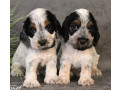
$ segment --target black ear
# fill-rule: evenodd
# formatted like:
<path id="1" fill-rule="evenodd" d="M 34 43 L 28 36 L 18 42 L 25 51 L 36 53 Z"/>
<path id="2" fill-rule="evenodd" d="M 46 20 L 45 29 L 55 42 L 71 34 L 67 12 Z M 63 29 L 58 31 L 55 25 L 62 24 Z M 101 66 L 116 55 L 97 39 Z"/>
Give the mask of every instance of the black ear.
<path id="1" fill-rule="evenodd" d="M 94 36 L 93 43 L 94 46 L 96 46 L 100 37 L 100 35 L 98 31 L 97 30 Z"/>
<path id="2" fill-rule="evenodd" d="M 79 17 L 77 13 L 75 12 L 74 12 L 72 13 L 66 17 L 62 25 L 62 29 L 60 33 L 60 34 L 63 38 L 65 42 L 69 39 L 69 30 L 70 32 L 69 27 L 71 23 L 71 22 Z"/>
<path id="3" fill-rule="evenodd" d="M 47 17 L 47 19 L 52 22 L 52 23 L 54 27 L 55 32 L 59 33 L 60 29 L 61 31 L 61 26 L 55 15 L 53 14 L 48 10 L 46 11 Z"/>
<path id="4" fill-rule="evenodd" d="M 29 27 L 31 23 L 31 21 L 30 17 L 26 17 L 28 18 L 24 21 L 23 29 L 26 35 L 31 37 L 31 33 L 29 31 Z"/>
<path id="5" fill-rule="evenodd" d="M 54 14 L 54 18 L 56 29 L 57 34 L 59 34 L 59 36 L 62 29 L 60 24 L 55 15 Z"/>
<path id="6" fill-rule="evenodd" d="M 93 45 L 96 46 L 100 37 L 99 31 L 98 28 L 97 23 L 92 14 L 93 13 L 89 13 L 90 21 L 91 19 L 94 24 L 95 30 L 93 36 L 94 37 L 93 41 Z"/>
<path id="7" fill-rule="evenodd" d="M 28 48 L 30 45 L 30 41 L 27 34 L 28 28 L 30 24 L 30 18 L 28 17 L 24 22 L 23 29 L 21 33 L 20 34 L 20 39 Z"/>
<path id="8" fill-rule="evenodd" d="M 67 41 L 69 37 L 68 32 L 68 24 L 70 17 L 71 16 L 67 16 L 64 21 L 62 25 L 62 31 L 61 29 L 60 34 L 63 38 L 65 42 Z"/>

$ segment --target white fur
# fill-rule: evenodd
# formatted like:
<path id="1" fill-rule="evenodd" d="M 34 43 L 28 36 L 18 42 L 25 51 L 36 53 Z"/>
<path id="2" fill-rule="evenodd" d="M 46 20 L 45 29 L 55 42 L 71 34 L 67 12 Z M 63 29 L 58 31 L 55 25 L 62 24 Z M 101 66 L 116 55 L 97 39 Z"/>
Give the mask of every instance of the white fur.
<path id="1" fill-rule="evenodd" d="M 77 9 L 75 10 L 78 14 L 79 15 L 80 15 L 81 22 L 83 20 L 85 21 L 83 22 L 88 21 L 89 11 L 86 9 Z"/>
<path id="2" fill-rule="evenodd" d="M 94 45 L 92 48 L 87 49 L 83 51 L 78 50 L 73 48 L 70 44 L 64 44 L 66 45 L 62 47 L 63 53 L 62 54 L 61 61 L 64 60 L 68 60 L 69 61 L 71 65 L 74 65 L 72 66 L 78 68 L 83 64 L 87 65 L 88 64 L 91 68 L 93 64 L 93 61 L 96 62 L 94 61 L 98 62 L 99 56 L 96 52 Z"/>
<path id="3" fill-rule="evenodd" d="M 81 67 L 81 72 L 79 73 L 80 79 L 78 80 L 78 84 L 81 85 L 85 86 L 86 85 L 92 85 L 94 84 L 94 80 L 91 77 L 91 75 L 102 75 L 101 71 L 97 68 L 98 60 L 99 60 L 99 56 L 96 51 L 94 46 L 91 47 L 87 49 L 83 50 L 78 50 L 74 48 L 76 46 L 78 37 L 83 37 L 84 35 L 84 37 L 89 39 L 89 45 L 92 45 L 94 37 L 92 37 L 90 33 L 88 31 L 86 26 L 89 20 L 89 11 L 85 9 L 78 9 L 73 12 L 76 12 L 79 16 L 79 18 L 81 22 L 81 26 L 73 35 L 69 35 L 69 37 L 68 41 L 64 43 L 62 40 L 62 53 L 60 61 L 60 68 L 59 77 L 57 81 L 57 83 L 62 84 L 66 84 L 70 82 L 70 72 L 71 68 L 73 68 L 80 69 Z"/>
<path id="4" fill-rule="evenodd" d="M 57 71 L 56 66 L 57 60 L 56 51 L 56 47 L 46 50 L 42 51 L 41 49 L 41 51 L 33 50 L 29 48 L 29 49 L 21 42 L 16 51 L 13 58 L 13 62 L 12 67 L 15 67 L 13 68 L 12 68 L 11 75 L 13 75 L 14 76 L 19 74 L 22 75 L 18 72 L 17 72 L 19 69 L 21 72 L 20 67 L 24 67 L 26 70 L 26 79 L 23 85 L 26 87 L 34 87 L 32 86 L 27 85 L 28 83 L 32 83 L 31 79 L 32 79 L 36 80 L 37 83 L 36 71 L 38 69 L 35 69 L 34 73 L 32 73 L 34 72 L 30 70 L 33 69 L 33 68 L 38 66 L 39 63 L 41 63 L 41 66 L 47 65 L 46 72 L 45 82 L 47 83 L 51 83 L 52 84 L 56 82 L 54 82 L 57 77 L 56 73 Z M 17 69 L 15 68 L 19 68 L 17 70 L 16 72 L 13 71 Z M 36 87 L 41 85 L 36 85 L 38 86 L 33 86 Z M 35 66 L 34 65 L 35 62 Z M 32 67 L 31 65 L 32 63 Z M 31 74 L 35 74 L 33 75 Z"/>
<path id="5" fill-rule="evenodd" d="M 98 73 L 98 75 L 101 75 L 101 72 L 98 68 L 97 70 L 98 59 L 99 61 L 99 56 L 96 51 L 94 46 L 93 46 L 90 48 L 83 51 L 77 50 L 73 48 L 70 44 L 66 43 L 67 44 L 63 44 L 62 49 L 62 55 L 60 61 L 61 67 L 60 65 L 60 70 L 59 77 L 57 81 L 58 84 L 66 84 L 70 82 L 70 68 L 74 68 L 78 69 L 81 68 L 80 78 L 78 82 L 79 85 L 92 85 L 94 84 L 94 80 L 91 77 L 92 68 L 95 67 L 95 71 L 94 74 Z"/>
<path id="6" fill-rule="evenodd" d="M 42 8 L 38 8 L 30 12 L 27 16 L 28 18 L 28 16 L 32 17 L 33 22 L 39 23 L 43 23 L 44 19 L 45 21 L 46 15 L 45 13 L 46 9 Z M 42 18 L 41 19 L 41 17 L 42 17 Z"/>
<path id="7" fill-rule="evenodd" d="M 45 77 L 44 82 L 48 84 L 54 84 L 56 79 L 57 79 L 57 70 L 56 66 L 57 62 L 57 57 L 56 53 L 57 43 L 56 44 L 54 47 L 44 50 L 39 49 L 39 47 L 38 40 L 41 39 L 41 37 L 40 36 L 43 35 L 42 38 L 45 38 L 49 41 L 50 44 L 47 46 L 50 46 L 55 38 L 55 32 L 52 34 L 48 33 L 45 29 L 44 32 L 44 33 L 40 30 L 39 26 L 37 26 L 37 30 L 38 29 L 33 37 L 34 38 L 30 38 L 29 36 L 30 42 L 31 47 L 28 47 L 22 42 L 21 41 L 13 57 L 12 62 L 12 68 L 11 75 L 14 76 L 23 75 L 23 71 L 21 69 L 22 67 L 25 68 L 26 72 L 25 73 L 25 80 L 23 84 L 24 87 L 28 87 L 32 88 L 35 87 L 39 87 L 40 85 L 40 84 L 37 80 L 37 74 L 36 74 L 39 63 L 42 65 L 40 66 L 45 66 L 46 64 L 46 73 Z M 27 17 L 30 17 L 32 22 L 33 22 L 37 25 L 40 25 L 41 24 L 43 28 L 43 23 L 46 18 L 46 9 L 38 8 L 29 13 Z"/>

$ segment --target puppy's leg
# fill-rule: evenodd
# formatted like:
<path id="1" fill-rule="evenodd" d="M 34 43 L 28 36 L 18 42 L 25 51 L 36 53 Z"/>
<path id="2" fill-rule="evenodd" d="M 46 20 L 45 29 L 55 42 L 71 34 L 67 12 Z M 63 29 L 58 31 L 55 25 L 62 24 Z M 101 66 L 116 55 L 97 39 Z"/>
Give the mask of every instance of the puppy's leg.
<path id="1" fill-rule="evenodd" d="M 53 60 L 49 61 L 46 65 L 46 73 L 44 81 L 46 84 L 55 84 L 55 82 L 57 79 L 57 67 L 56 66 L 57 60 Z"/>
<path id="2" fill-rule="evenodd" d="M 36 87 L 40 87 L 40 83 L 37 81 L 37 74 L 36 73 L 39 62 L 39 60 L 34 60 L 28 63 L 26 63 L 27 67 L 26 65 L 26 73 L 25 80 L 23 84 L 23 87 L 32 88 Z"/>
<path id="3" fill-rule="evenodd" d="M 82 86 L 88 85 L 89 86 L 94 84 L 94 81 L 91 77 L 91 67 L 86 66 L 82 66 L 81 69 L 80 78 L 78 82 L 79 85 L 84 85 Z"/>
<path id="4" fill-rule="evenodd" d="M 101 76 L 102 74 L 101 70 L 98 69 L 97 66 L 98 65 L 92 67 L 92 76 Z"/>
<path id="5" fill-rule="evenodd" d="M 97 54 L 96 57 L 94 56 L 92 69 L 92 76 L 101 76 L 102 74 L 101 69 L 100 71 L 97 67 L 100 55 Z"/>
<path id="6" fill-rule="evenodd" d="M 23 43 L 20 43 L 12 59 L 12 63 L 11 70 L 12 68 L 11 73 L 12 76 L 16 76 L 20 75 L 20 76 L 24 75 L 24 70 L 21 68 L 24 67 L 25 69 L 25 60 L 27 48 L 26 47 Z"/>
<path id="7" fill-rule="evenodd" d="M 61 64 L 60 68 L 59 77 L 57 81 L 55 82 L 58 84 L 68 84 L 70 81 L 70 72 L 71 64 L 66 60 L 67 61 L 63 61 Z"/>
<path id="8" fill-rule="evenodd" d="M 11 73 L 12 76 L 20 76 L 24 75 L 24 70 L 20 67 L 22 67 L 20 60 L 22 58 L 22 54 L 20 57 L 19 49 L 20 48 L 18 48 L 15 53 L 12 60 Z M 24 62 L 23 61 L 23 63 L 24 63 Z"/>
<path id="9" fill-rule="evenodd" d="M 12 68 L 11 72 L 11 76 L 23 76 L 24 74 L 24 70 L 21 65 L 17 62 L 15 64 L 15 61 L 13 65 L 12 63 L 11 70 Z"/>

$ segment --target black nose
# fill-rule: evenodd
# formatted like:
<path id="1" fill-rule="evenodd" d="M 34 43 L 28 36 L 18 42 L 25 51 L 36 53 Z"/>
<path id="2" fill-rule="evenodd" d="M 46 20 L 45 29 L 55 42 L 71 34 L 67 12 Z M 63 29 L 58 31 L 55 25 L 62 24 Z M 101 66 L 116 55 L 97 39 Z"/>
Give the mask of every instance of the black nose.
<path id="1" fill-rule="evenodd" d="M 47 40 L 42 40 L 37 42 L 42 46 L 44 46 L 46 44 Z"/>
<path id="2" fill-rule="evenodd" d="M 89 39 L 83 38 L 78 38 L 78 40 L 80 43 L 80 44 L 84 45 L 88 40 Z"/>

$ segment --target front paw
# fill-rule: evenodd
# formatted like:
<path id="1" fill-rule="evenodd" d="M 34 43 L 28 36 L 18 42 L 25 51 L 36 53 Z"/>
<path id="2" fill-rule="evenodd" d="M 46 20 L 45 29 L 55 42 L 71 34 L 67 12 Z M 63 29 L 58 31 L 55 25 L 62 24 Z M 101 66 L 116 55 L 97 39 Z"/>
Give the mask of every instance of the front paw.
<path id="1" fill-rule="evenodd" d="M 70 83 L 70 78 L 68 77 L 59 76 L 56 82 L 56 84 L 66 84 Z"/>
<path id="2" fill-rule="evenodd" d="M 47 76 L 46 78 L 45 76 L 44 82 L 47 84 L 56 84 L 56 81 L 58 77 L 57 76 L 51 77 L 52 76 Z"/>
<path id="3" fill-rule="evenodd" d="M 84 77 L 82 78 L 80 78 L 78 82 L 78 84 L 84 86 L 88 85 L 89 86 L 94 84 L 94 80 L 92 78 L 88 78 Z"/>
<path id="4" fill-rule="evenodd" d="M 91 75 L 94 76 L 102 76 L 102 74 L 101 70 L 97 69 L 92 69 Z"/>
<path id="5" fill-rule="evenodd" d="M 40 83 L 36 80 L 34 80 L 28 79 L 24 81 L 23 86 L 23 87 L 30 88 L 40 87 Z"/>

